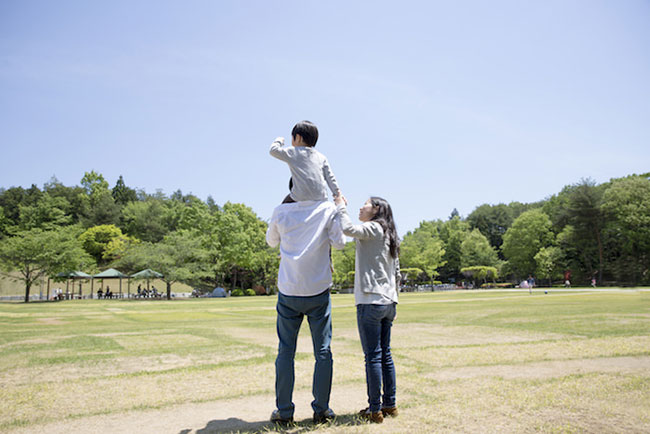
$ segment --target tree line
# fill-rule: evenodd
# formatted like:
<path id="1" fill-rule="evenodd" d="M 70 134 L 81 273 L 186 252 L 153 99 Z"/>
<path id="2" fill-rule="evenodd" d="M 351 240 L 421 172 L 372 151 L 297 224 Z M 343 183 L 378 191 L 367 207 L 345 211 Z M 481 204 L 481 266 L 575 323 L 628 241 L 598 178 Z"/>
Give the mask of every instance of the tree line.
<path id="1" fill-rule="evenodd" d="M 593 278 L 601 285 L 637 285 L 650 283 L 650 173 L 619 178 L 600 184 L 588 179 L 566 186 L 558 193 L 538 202 L 526 204 L 515 202 L 495 205 L 485 204 L 478 206 L 465 218 L 461 218 L 455 210 L 448 220 L 423 221 L 417 229 L 406 234 L 403 239 L 400 260 L 415 281 L 436 280 L 445 281 L 472 280 L 478 283 L 493 280 L 517 282 L 531 275 L 537 277 L 537 282 L 546 285 L 563 282 L 568 275 L 574 284 L 586 286 Z"/>
<path id="2" fill-rule="evenodd" d="M 172 283 L 181 282 L 205 290 L 220 286 L 232 288 L 274 287 L 279 263 L 278 251 L 265 244 L 266 223 L 244 204 L 228 202 L 220 206 L 210 197 L 205 201 L 179 190 L 169 195 L 158 192 L 151 194 L 127 186 L 121 175 L 112 189 L 101 174 L 92 171 L 84 174 L 79 186 L 67 187 L 54 178 L 40 188 L 33 184 L 30 188 L 14 187 L 0 189 L 0 268 L 6 273 L 19 274 L 26 287 L 26 301 L 33 283 L 61 272 L 80 270 L 92 273 L 112 266 L 128 274 L 149 267 L 163 274 L 169 297 Z M 570 271 L 574 282 L 584 284 L 594 277 L 602 284 L 638 285 L 650 283 L 650 173 L 614 179 L 601 185 L 585 179 L 538 203 L 482 204 L 463 219 L 455 209 L 447 220 L 422 221 L 418 228 L 407 233 L 402 240 L 400 259 L 407 283 L 474 281 L 517 281 L 531 275 L 549 283 L 562 279 L 565 272 Z M 354 278 L 354 245 L 351 241 L 342 251 L 333 250 L 334 283 L 340 286 L 351 285 Z"/>
<path id="3" fill-rule="evenodd" d="M 80 270 L 92 273 L 112 266 L 128 274 L 147 268 L 163 273 L 169 298 L 172 284 L 179 282 L 201 289 L 212 289 L 218 286 L 248 288 L 258 285 L 268 287 L 274 284 L 279 262 L 277 249 L 271 249 L 265 242 L 266 223 L 244 204 L 229 202 L 219 207 L 210 196 L 206 202 L 179 190 L 168 196 L 160 192 L 150 194 L 128 187 L 121 176 L 112 189 L 101 174 L 92 171 L 85 173 L 80 186 L 67 187 L 54 178 L 40 189 L 33 184 L 31 188 L 13 187 L 0 190 L 0 266 L 5 273 L 18 273 L 26 288 L 25 301 L 29 299 L 30 288 L 35 282 L 62 272 Z"/>

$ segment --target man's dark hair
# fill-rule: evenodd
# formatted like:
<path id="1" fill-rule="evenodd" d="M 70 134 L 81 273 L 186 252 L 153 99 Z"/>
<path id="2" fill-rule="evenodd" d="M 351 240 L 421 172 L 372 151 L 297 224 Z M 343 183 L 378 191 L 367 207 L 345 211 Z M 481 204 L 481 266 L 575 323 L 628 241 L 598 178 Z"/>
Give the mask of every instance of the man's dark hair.
<path id="1" fill-rule="evenodd" d="M 300 122 L 295 125 L 292 131 L 292 136 L 295 141 L 296 135 L 300 135 L 307 146 L 312 147 L 316 145 L 318 138 L 318 130 L 316 126 L 310 121 L 305 120 Z"/>

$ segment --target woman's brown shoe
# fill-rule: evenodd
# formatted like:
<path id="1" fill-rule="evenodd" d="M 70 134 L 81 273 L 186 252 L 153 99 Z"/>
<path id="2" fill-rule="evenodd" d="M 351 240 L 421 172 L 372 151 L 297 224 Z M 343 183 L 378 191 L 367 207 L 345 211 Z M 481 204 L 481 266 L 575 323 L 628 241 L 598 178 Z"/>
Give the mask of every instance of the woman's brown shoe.
<path id="1" fill-rule="evenodd" d="M 360 416 L 365 419 L 369 420 L 370 422 L 377 423 L 382 423 L 384 419 L 384 417 L 381 411 L 375 412 L 371 412 L 369 408 L 365 408 L 359 412 Z"/>
<path id="2" fill-rule="evenodd" d="M 397 408 L 398 407 L 384 407 L 386 408 L 382 408 L 381 411 L 384 417 L 391 416 L 389 417 L 394 417 L 398 416 L 399 412 Z"/>

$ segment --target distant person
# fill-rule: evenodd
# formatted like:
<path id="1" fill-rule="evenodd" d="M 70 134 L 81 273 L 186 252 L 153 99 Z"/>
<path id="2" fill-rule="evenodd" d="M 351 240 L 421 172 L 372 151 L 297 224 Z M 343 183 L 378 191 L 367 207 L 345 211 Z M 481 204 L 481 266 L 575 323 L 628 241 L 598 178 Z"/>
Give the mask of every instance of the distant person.
<path id="1" fill-rule="evenodd" d="M 396 308 L 398 301 L 398 283 L 401 279 L 399 264 L 399 241 L 391 208 L 387 201 L 378 197 L 370 197 L 359 211 L 359 219 L 362 223 L 358 225 L 352 224 L 346 208 L 346 199 L 339 195 L 334 199 L 341 216 L 341 222 L 344 234 L 356 239 L 355 274 L 354 289 L 358 328 L 365 359 L 366 380 L 369 406 L 360 412 L 361 416 L 375 423 L 382 423 L 385 416 L 398 416 L 396 404 L 396 375 L 390 347 L 392 323 L 396 317 Z"/>
<path id="2" fill-rule="evenodd" d="M 596 284 L 597 282 L 595 277 L 592 277 L 591 282 L 591 286 L 594 288 L 596 288 Z"/>
<path id="3" fill-rule="evenodd" d="M 303 201 L 322 201 L 328 199 L 327 186 L 331 190 L 334 197 L 340 193 L 338 184 L 325 156 L 314 148 L 319 136 L 317 127 L 311 121 L 301 121 L 295 125 L 292 131 L 292 146 L 284 147 L 284 137 L 277 137 L 270 147 L 270 154 L 274 157 L 287 163 L 291 173 L 291 177 L 289 185 L 290 193 L 284 198 L 283 203 L 289 203 Z"/>
<path id="4" fill-rule="evenodd" d="M 99 299 L 101 299 L 103 295 L 103 292 L 101 288 L 97 291 L 97 295 Z"/>
<path id="5" fill-rule="evenodd" d="M 330 290 L 332 283 L 329 253 L 330 245 L 341 250 L 346 243 L 341 229 L 340 218 L 333 203 L 328 201 L 302 200 L 295 203 L 284 203 L 275 208 L 267 229 L 266 240 L 271 247 L 280 246 L 280 263 L 277 283 L 279 291 L 277 301 L 277 331 L 279 343 L 276 364 L 276 407 L 271 416 L 271 422 L 282 425 L 292 424 L 295 408 L 292 398 L 295 378 L 294 363 L 298 335 L 304 316 L 308 320 L 312 339 L 315 361 L 312 390 L 314 399 L 311 404 L 313 411 L 313 422 L 318 423 L 333 419 L 335 415 L 329 405 L 331 392 L 333 365 L 331 350 L 332 327 Z"/>
<path id="6" fill-rule="evenodd" d="M 565 280 L 564 284 L 565 288 L 570 288 L 571 286 L 570 280 L 566 279 L 568 280 Z"/>
<path id="7" fill-rule="evenodd" d="M 531 276 L 533 275 L 529 275 L 529 276 L 527 280 L 527 284 L 529 289 L 529 293 L 532 294 L 532 288 L 533 288 L 535 284 L 535 279 Z"/>

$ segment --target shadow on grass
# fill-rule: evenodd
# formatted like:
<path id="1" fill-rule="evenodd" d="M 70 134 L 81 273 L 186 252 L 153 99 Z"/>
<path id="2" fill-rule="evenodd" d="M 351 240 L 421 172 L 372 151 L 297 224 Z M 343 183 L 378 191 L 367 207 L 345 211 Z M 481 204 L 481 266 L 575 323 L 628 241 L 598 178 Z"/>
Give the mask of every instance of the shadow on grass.
<path id="1" fill-rule="evenodd" d="M 317 424 L 313 423 L 311 418 L 297 421 L 290 425 L 286 426 L 282 426 L 274 424 L 268 421 L 248 422 L 238 418 L 233 418 L 218 420 L 213 420 L 207 423 L 205 427 L 195 430 L 196 434 L 233 433 L 280 433 L 293 434 L 306 433 L 330 426 L 352 426 L 366 424 L 367 422 L 359 417 L 355 412 L 351 414 L 339 415 L 333 420 L 327 423 L 321 424 Z M 179 434 L 187 434 L 193 431 L 190 429 L 180 430 Z"/>

